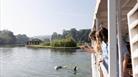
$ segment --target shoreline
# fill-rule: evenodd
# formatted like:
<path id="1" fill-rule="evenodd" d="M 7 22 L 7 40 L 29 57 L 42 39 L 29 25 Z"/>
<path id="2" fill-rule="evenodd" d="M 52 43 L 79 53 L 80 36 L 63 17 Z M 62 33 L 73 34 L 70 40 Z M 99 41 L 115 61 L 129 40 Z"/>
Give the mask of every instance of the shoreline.
<path id="1" fill-rule="evenodd" d="M 25 45 L 25 47 L 32 48 L 43 48 L 56 49 L 80 49 L 80 47 L 56 47 L 48 46 L 36 45 Z"/>
<path id="2" fill-rule="evenodd" d="M 15 46 L 21 47 L 25 47 L 25 45 L 23 44 L 2 44 L 4 45 L 0 45 L 0 47 L 17 47 Z"/>

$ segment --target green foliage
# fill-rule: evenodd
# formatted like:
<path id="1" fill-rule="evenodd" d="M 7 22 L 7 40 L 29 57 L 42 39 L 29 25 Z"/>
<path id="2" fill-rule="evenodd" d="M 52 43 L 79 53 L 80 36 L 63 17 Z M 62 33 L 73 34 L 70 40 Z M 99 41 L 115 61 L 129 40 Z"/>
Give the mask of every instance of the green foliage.
<path id="1" fill-rule="evenodd" d="M 54 32 L 51 37 L 51 40 L 60 39 L 62 38 L 62 35 L 58 34 L 55 32 Z"/>
<path id="2" fill-rule="evenodd" d="M 29 39 L 26 35 L 22 34 L 24 35 L 19 34 L 17 35 L 16 36 L 16 44 L 25 44 Z"/>
<path id="3" fill-rule="evenodd" d="M 44 41 L 45 43 L 50 42 L 50 39 L 49 38 L 45 38 Z"/>
<path id="4" fill-rule="evenodd" d="M 50 46 L 50 42 L 44 42 L 40 44 L 43 46 Z"/>
<path id="5" fill-rule="evenodd" d="M 90 30 L 91 29 L 81 29 L 83 30 L 79 30 L 79 32 L 78 37 L 81 37 L 76 39 L 78 40 L 76 41 L 81 42 L 90 42 L 89 36 Z"/>
<path id="6" fill-rule="evenodd" d="M 76 42 L 69 36 L 64 39 L 58 39 L 54 40 L 49 44 L 53 47 L 76 47 Z"/>
<path id="7" fill-rule="evenodd" d="M 6 30 L 2 30 L 4 31 L 0 31 L 0 44 L 14 44 L 16 40 L 16 38 L 13 33 L 13 32 Z"/>
<path id="8" fill-rule="evenodd" d="M 0 31 L 0 45 L 9 44 L 25 44 L 29 39 L 26 35 L 22 35 L 20 34 L 16 36 L 13 34 L 13 32 L 6 30 L 2 30 L 4 31 Z"/>
<path id="9" fill-rule="evenodd" d="M 67 37 L 68 35 L 71 36 L 74 41 L 78 43 L 79 42 L 90 42 L 90 40 L 88 36 L 91 30 L 89 29 L 85 29 L 77 30 L 74 28 L 73 28 L 69 30 L 63 30 L 62 36 L 61 34 L 57 34 L 55 31 L 52 35 L 52 40 L 61 39 L 63 39 Z"/>

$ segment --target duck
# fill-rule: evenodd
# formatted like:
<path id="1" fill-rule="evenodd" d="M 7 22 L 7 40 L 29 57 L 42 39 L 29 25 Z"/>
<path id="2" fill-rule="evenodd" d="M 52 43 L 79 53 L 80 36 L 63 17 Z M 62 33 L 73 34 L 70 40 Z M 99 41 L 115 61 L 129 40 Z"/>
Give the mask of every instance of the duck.
<path id="1" fill-rule="evenodd" d="M 73 70 L 74 70 L 75 73 L 77 70 L 77 66 L 75 66 Z"/>
<path id="2" fill-rule="evenodd" d="M 56 66 L 54 67 L 56 71 L 57 70 L 64 68 L 63 67 L 63 66 Z"/>

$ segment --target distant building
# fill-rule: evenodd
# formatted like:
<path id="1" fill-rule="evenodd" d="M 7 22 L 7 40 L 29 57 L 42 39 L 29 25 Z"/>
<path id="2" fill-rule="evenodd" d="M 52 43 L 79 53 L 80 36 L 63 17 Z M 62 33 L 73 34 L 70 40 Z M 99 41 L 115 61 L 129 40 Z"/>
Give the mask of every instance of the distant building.
<path id="1" fill-rule="evenodd" d="M 29 42 L 28 40 L 26 44 L 29 45 L 39 45 L 42 41 L 39 39 L 30 39 Z"/>

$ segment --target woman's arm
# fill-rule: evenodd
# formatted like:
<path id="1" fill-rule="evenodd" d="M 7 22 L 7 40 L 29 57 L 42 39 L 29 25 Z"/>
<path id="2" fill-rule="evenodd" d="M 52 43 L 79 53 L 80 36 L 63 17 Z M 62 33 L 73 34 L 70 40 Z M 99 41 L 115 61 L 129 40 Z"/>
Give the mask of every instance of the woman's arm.
<path id="1" fill-rule="evenodd" d="M 80 46 L 80 48 L 90 53 L 95 53 L 95 51 L 93 47 L 86 45 L 82 45 L 84 46 Z"/>

